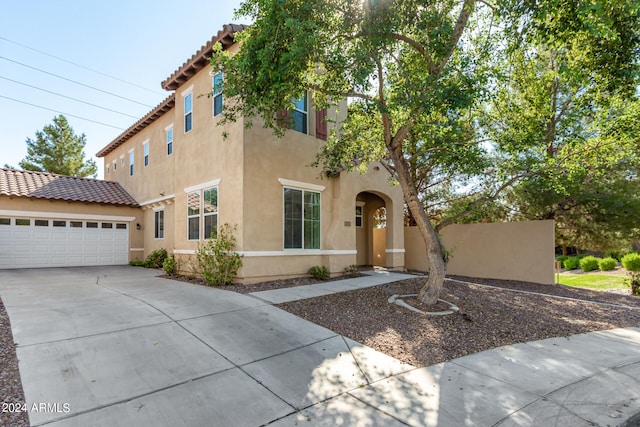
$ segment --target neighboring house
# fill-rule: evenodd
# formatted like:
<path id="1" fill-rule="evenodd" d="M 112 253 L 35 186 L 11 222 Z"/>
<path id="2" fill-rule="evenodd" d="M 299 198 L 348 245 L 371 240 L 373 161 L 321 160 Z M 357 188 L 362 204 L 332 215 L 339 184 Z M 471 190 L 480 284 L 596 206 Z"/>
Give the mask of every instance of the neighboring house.
<path id="1" fill-rule="evenodd" d="M 0 269 L 13 268 L 110 265 L 126 264 L 137 247 L 142 252 L 142 234 L 135 226 L 142 221 L 142 213 L 137 202 L 117 183 L 85 178 L 71 177 L 39 172 L 0 169 Z"/>
<path id="2" fill-rule="evenodd" d="M 221 126 L 216 123 L 227 102 L 216 89 L 223 83 L 223 76 L 212 69 L 208 60 L 214 43 L 219 42 L 230 51 L 238 48 L 232 39 L 244 26 L 226 24 L 221 31 L 161 84 L 164 89 L 173 92 L 168 98 L 98 153 L 104 160 L 104 179 L 119 182 L 138 202 L 144 211 L 143 229 L 145 255 L 158 248 L 165 248 L 174 253 L 181 270 L 188 270 L 193 264 L 198 246 L 208 238 L 216 225 L 226 223 L 237 226 L 237 250 L 245 256 L 239 278 L 243 282 L 305 274 L 309 266 L 324 265 L 333 273 L 341 273 L 345 267 L 355 264 L 373 264 L 373 215 L 379 207 L 386 207 L 387 232 L 386 258 L 376 263 L 393 268 L 402 268 L 404 264 L 403 197 L 399 187 L 390 185 L 387 172 L 380 166 L 371 167 L 367 174 L 343 173 L 335 178 L 321 178 L 321 170 L 307 166 L 313 161 L 331 125 L 322 119 L 326 116 L 339 120 L 346 111 L 346 101 L 340 110 L 316 111 L 309 95 L 301 98 L 294 113 L 294 129 L 288 130 L 283 138 L 277 138 L 256 119 L 252 127 L 245 128 L 243 120 Z"/>
<path id="3" fill-rule="evenodd" d="M 96 154 L 104 159 L 104 182 L 71 178 L 73 185 L 85 186 L 90 182 L 125 190 L 136 201 L 126 206 L 128 213 L 116 214 L 129 228 L 129 259 L 139 259 L 162 247 L 175 254 L 179 270 L 185 272 L 194 271 L 197 249 L 220 223 L 236 225 L 237 250 L 245 257 L 237 280 L 248 283 L 266 279 L 305 275 L 310 266 L 325 265 L 332 274 L 339 274 L 349 265 L 378 265 L 394 268 L 404 268 L 403 199 L 401 189 L 390 184 L 388 172 L 379 165 L 372 164 L 367 174 L 347 173 L 331 178 L 323 177 L 321 171 L 308 165 L 313 162 L 334 121 L 340 122 L 346 113 L 346 100 L 338 108 L 316 111 L 309 95 L 297 100 L 292 125 L 282 138 L 277 138 L 257 120 L 247 129 L 242 119 L 219 127 L 217 123 L 227 102 L 217 90 L 223 83 L 223 76 L 211 69 L 208 59 L 216 41 L 232 52 L 238 47 L 233 40 L 235 33 L 243 30 L 244 26 L 226 24 L 221 31 L 162 83 L 162 87 L 171 93 L 164 101 Z M 374 253 L 374 238 L 375 212 L 385 207 L 386 223 L 385 250 Z M 106 203 L 98 200 L 87 200 L 87 204 L 50 207 L 58 214 L 49 218 L 64 217 L 63 211 L 82 215 L 95 203 Z M 17 207 L 25 212 L 37 209 L 30 201 Z"/>

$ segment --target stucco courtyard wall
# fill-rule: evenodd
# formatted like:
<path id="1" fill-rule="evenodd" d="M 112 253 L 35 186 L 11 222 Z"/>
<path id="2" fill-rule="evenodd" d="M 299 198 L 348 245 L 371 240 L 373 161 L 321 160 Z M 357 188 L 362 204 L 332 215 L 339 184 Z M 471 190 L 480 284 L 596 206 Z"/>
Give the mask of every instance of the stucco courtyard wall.
<path id="1" fill-rule="evenodd" d="M 554 221 L 539 221 L 471 224 L 457 224 L 446 227 L 440 232 L 446 249 L 452 254 L 447 269 L 448 274 L 472 277 L 517 280 L 547 284 L 554 284 Z M 406 227 L 405 232 L 405 267 L 411 270 L 428 271 L 428 264 L 425 246 L 417 227 Z"/>

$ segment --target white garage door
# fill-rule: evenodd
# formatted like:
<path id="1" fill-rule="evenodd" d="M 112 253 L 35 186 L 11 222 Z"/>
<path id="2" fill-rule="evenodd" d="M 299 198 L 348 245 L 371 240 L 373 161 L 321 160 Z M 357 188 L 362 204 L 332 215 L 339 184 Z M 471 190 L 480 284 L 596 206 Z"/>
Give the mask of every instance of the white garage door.
<path id="1" fill-rule="evenodd" d="M 0 269 L 44 267 L 112 265 L 122 265 L 128 263 L 129 241 L 128 224 L 124 222 L 81 220 L 72 220 L 22 217 L 0 217 Z"/>

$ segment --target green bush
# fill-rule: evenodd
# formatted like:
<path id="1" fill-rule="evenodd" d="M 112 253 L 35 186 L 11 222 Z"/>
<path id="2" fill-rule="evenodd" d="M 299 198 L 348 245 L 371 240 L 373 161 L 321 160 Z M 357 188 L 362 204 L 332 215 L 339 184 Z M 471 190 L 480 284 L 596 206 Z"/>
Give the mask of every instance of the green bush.
<path id="1" fill-rule="evenodd" d="M 600 270 L 603 271 L 609 271 L 614 269 L 617 265 L 617 260 L 611 257 L 609 257 L 599 260 L 598 265 Z"/>
<path id="2" fill-rule="evenodd" d="M 329 278 L 329 274 L 328 269 L 324 266 L 313 266 L 308 269 L 308 274 L 309 274 L 314 278 L 318 280 L 326 280 Z"/>
<path id="3" fill-rule="evenodd" d="M 577 269 L 579 266 L 580 260 L 576 257 L 570 257 L 565 260 L 564 259 L 563 265 L 566 270 L 570 270 Z"/>
<path id="4" fill-rule="evenodd" d="M 176 270 L 175 259 L 175 258 L 172 254 L 172 256 L 165 259 L 162 267 L 164 272 L 168 274 L 174 274 Z"/>
<path id="5" fill-rule="evenodd" d="M 620 262 L 622 258 L 623 254 L 622 252 L 618 251 L 606 251 L 604 254 L 605 258 L 612 258 L 617 261 Z"/>
<path id="6" fill-rule="evenodd" d="M 570 257 L 566 255 L 562 255 L 555 258 L 556 262 L 560 262 L 562 265 L 566 259 L 570 258 Z"/>
<path id="7" fill-rule="evenodd" d="M 145 267 L 146 265 L 146 261 L 130 261 L 129 264 L 131 266 L 141 267 Z"/>
<path id="8" fill-rule="evenodd" d="M 640 254 L 636 253 L 630 253 L 621 258 L 622 266 L 627 270 L 627 274 L 629 278 L 629 284 L 631 287 L 632 295 L 640 296 Z"/>
<path id="9" fill-rule="evenodd" d="M 145 267 L 150 268 L 162 268 L 165 260 L 168 256 L 166 249 L 162 248 L 154 251 L 149 254 L 145 262 Z"/>
<path id="10" fill-rule="evenodd" d="M 197 252 L 198 265 L 207 285 L 213 286 L 226 285 L 230 285 L 239 268 L 242 266 L 242 256 L 235 251 L 236 241 L 234 234 L 237 229 L 237 225 L 232 228 L 229 224 L 224 224 L 218 227 L 215 227 L 215 231 L 211 233 L 211 238 L 206 241 L 206 243 L 199 245 Z"/>
<path id="11" fill-rule="evenodd" d="M 593 256 L 587 256 L 579 260 L 579 262 L 580 268 L 585 272 L 587 272 L 595 270 L 599 268 L 599 258 L 597 258 Z"/>
<path id="12" fill-rule="evenodd" d="M 582 253 L 584 254 L 579 254 L 575 255 L 575 259 L 576 257 L 579 261 L 580 260 L 590 255 L 586 254 Z"/>

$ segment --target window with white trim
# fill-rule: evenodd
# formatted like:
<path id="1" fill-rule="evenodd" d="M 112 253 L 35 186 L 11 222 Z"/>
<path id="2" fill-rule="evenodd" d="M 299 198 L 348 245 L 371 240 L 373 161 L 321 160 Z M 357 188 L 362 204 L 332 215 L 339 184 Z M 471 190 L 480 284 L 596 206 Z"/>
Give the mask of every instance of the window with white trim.
<path id="1" fill-rule="evenodd" d="M 292 117 L 291 125 L 291 129 L 295 130 L 302 133 L 307 134 L 308 132 L 308 97 L 306 92 L 301 98 L 293 99 L 294 105 L 294 109 L 291 113 Z"/>
<path id="2" fill-rule="evenodd" d="M 356 206 L 355 209 L 355 223 L 356 227 L 362 227 L 363 223 L 363 206 Z"/>
<path id="3" fill-rule="evenodd" d="M 284 201 L 284 249 L 320 249 L 320 212 L 321 200 L 319 192 L 284 187 L 283 191 Z"/>
<path id="4" fill-rule="evenodd" d="M 212 109 L 214 117 L 222 114 L 223 108 L 223 92 L 222 94 L 223 86 L 223 73 L 218 71 L 213 77 L 213 92 Z"/>
<path id="5" fill-rule="evenodd" d="M 117 162 L 115 159 L 113 162 L 113 171 L 116 172 L 117 168 Z"/>
<path id="6" fill-rule="evenodd" d="M 110 167 L 108 164 L 106 167 L 106 174 L 109 175 L 110 173 Z"/>
<path id="7" fill-rule="evenodd" d="M 154 238 L 157 239 L 163 239 L 164 237 L 164 210 L 159 210 L 154 212 Z"/>
<path id="8" fill-rule="evenodd" d="M 143 145 L 144 162 L 144 166 L 147 167 L 149 164 L 149 142 L 145 142 Z"/>
<path id="9" fill-rule="evenodd" d="M 125 163 L 124 156 L 123 154 L 120 158 L 121 162 L 121 167 L 123 168 L 125 167 Z"/>
<path id="10" fill-rule="evenodd" d="M 171 127 L 166 130 L 166 149 L 167 155 L 171 155 L 173 152 L 173 128 Z"/>
<path id="11" fill-rule="evenodd" d="M 193 126 L 192 120 L 193 120 L 193 93 L 189 93 L 184 96 L 184 132 L 187 133 L 191 131 Z"/>
<path id="12" fill-rule="evenodd" d="M 200 220 L 200 193 L 198 190 L 197 192 L 187 193 L 187 212 L 188 234 L 188 240 L 199 240 L 200 236 L 199 230 Z"/>
<path id="13" fill-rule="evenodd" d="M 188 207 L 187 211 L 188 231 L 188 239 L 191 240 L 207 239 L 211 238 L 213 233 L 213 238 L 217 237 L 218 213 L 218 187 L 210 187 L 204 189 L 192 192 L 187 194 Z M 202 237 L 200 236 L 199 229 L 203 229 Z"/>
<path id="14" fill-rule="evenodd" d="M 133 150 L 129 152 L 129 172 L 130 176 L 133 176 L 134 174 L 134 152 Z"/>

